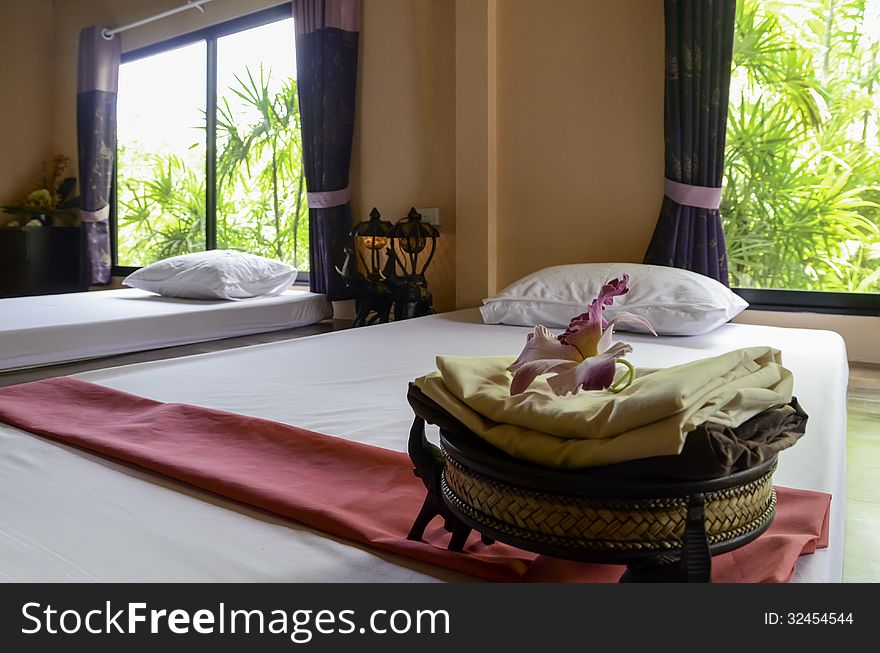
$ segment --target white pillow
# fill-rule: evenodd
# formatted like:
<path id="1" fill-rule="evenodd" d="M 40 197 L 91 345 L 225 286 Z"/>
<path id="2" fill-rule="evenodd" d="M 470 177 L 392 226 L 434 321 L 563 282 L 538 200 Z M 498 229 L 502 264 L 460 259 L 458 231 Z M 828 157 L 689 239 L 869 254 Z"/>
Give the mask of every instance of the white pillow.
<path id="1" fill-rule="evenodd" d="M 748 303 L 722 284 L 701 274 L 677 268 L 627 263 L 597 263 L 554 266 L 535 272 L 513 283 L 493 297 L 484 300 L 481 312 L 485 323 L 530 326 L 542 324 L 548 327 L 566 327 L 572 317 L 584 312 L 605 282 L 629 273 L 629 292 L 617 298 L 605 311 L 608 318 L 620 309 L 648 318 L 660 335 L 695 335 L 708 332 L 729 321 L 747 307 Z M 620 326 L 621 330 L 641 330 L 637 327 Z"/>
<path id="2" fill-rule="evenodd" d="M 283 262 L 245 253 L 225 250 L 209 250 L 165 259 L 140 269 L 126 277 L 122 283 L 131 287 L 157 293 L 164 296 L 183 298 L 236 300 L 264 295 L 277 295 L 289 287 L 296 278 L 297 270 Z"/>

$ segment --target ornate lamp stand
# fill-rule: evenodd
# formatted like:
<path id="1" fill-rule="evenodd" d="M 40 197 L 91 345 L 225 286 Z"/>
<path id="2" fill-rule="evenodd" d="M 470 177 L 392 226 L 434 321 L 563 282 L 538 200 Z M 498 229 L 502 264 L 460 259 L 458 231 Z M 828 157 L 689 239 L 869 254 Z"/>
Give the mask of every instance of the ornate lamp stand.
<path id="1" fill-rule="evenodd" d="M 422 216 L 412 207 L 409 214 L 394 225 L 389 233 L 392 243 L 392 253 L 395 264 L 394 269 L 395 273 L 389 280 L 394 301 L 394 312 L 395 320 L 399 320 L 428 315 L 435 312 L 432 305 L 432 296 L 427 283 L 425 273 L 434 256 L 439 232 L 433 225 L 422 222 Z"/>
<path id="2" fill-rule="evenodd" d="M 373 208 L 368 219 L 356 224 L 351 231 L 352 246 L 345 250 L 346 257 L 342 268 L 338 270 L 355 300 L 357 313 L 353 327 L 389 322 L 393 308 L 394 321 L 434 314 L 431 292 L 428 288 L 425 272 L 434 256 L 439 231 L 432 225 L 422 222 L 420 214 L 413 207 L 407 216 L 393 225 L 382 219 L 378 210 Z"/>

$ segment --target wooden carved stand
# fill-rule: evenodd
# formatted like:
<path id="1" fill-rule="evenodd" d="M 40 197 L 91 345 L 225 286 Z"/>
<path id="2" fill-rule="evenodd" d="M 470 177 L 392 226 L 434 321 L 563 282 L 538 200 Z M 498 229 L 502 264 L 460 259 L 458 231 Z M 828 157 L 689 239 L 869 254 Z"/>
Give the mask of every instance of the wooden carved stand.
<path id="1" fill-rule="evenodd" d="M 444 501 L 441 487 L 444 465 L 444 457 L 440 449 L 428 441 L 425 432 L 425 419 L 416 417 L 410 431 L 408 452 L 414 464 L 414 474 L 421 479 L 427 490 L 425 501 L 408 535 L 408 539 L 418 541 L 423 539 L 425 529 L 436 516 L 444 518 L 444 528 L 452 534 L 448 547 L 450 551 L 462 552 L 472 528 L 459 519 Z M 484 544 L 492 544 L 496 540 L 483 534 L 482 539 Z"/>

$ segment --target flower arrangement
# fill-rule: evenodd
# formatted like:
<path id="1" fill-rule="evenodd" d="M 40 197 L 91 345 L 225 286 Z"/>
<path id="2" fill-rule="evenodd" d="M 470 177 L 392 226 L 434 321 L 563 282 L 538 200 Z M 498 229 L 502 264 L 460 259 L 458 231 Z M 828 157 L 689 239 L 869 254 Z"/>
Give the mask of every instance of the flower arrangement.
<path id="1" fill-rule="evenodd" d="M 66 176 L 69 165 L 69 159 L 61 154 L 54 158 L 49 166 L 43 163 L 42 185 L 29 193 L 17 204 L 0 207 L 5 212 L 19 216 L 23 220 L 14 220 L 8 223 L 7 227 L 32 226 L 40 226 L 51 223 L 52 218 L 58 217 L 75 219 L 80 198 L 72 196 L 76 183 L 76 177 Z"/>
<path id="2" fill-rule="evenodd" d="M 536 326 L 519 356 L 507 369 L 513 374 L 510 390 L 511 396 L 523 393 L 539 375 L 553 373 L 547 381 L 555 395 L 562 396 L 582 390 L 606 390 L 620 392 L 631 384 L 635 375 L 634 366 L 623 358 L 633 350 L 628 343 L 612 341 L 614 325 L 620 323 L 638 324 L 657 336 L 652 325 L 646 318 L 621 310 L 608 320 L 603 315 L 606 306 L 613 304 L 615 298 L 628 293 L 629 275 L 624 275 L 605 284 L 586 312 L 573 318 L 564 332 L 557 337 L 542 325 Z M 615 382 L 618 363 L 626 367 L 626 372 Z"/>

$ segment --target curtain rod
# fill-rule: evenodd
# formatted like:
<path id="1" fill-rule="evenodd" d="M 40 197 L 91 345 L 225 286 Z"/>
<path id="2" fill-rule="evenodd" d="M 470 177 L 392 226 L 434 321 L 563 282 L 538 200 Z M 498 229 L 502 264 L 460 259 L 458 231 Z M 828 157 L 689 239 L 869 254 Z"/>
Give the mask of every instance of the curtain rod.
<path id="1" fill-rule="evenodd" d="M 213 0 L 187 0 L 186 4 L 180 6 L 176 8 L 165 11 L 147 18 L 119 27 L 111 29 L 104 28 L 101 32 L 102 36 L 108 40 L 112 40 L 115 35 L 146 24 L 169 17 L 178 13 L 192 9 L 196 9 L 202 13 L 206 13 L 202 6 Z"/>

